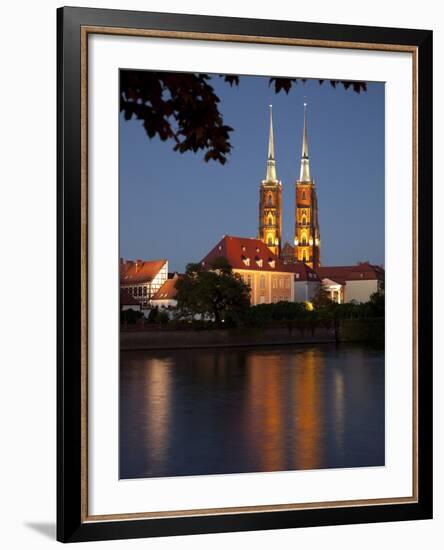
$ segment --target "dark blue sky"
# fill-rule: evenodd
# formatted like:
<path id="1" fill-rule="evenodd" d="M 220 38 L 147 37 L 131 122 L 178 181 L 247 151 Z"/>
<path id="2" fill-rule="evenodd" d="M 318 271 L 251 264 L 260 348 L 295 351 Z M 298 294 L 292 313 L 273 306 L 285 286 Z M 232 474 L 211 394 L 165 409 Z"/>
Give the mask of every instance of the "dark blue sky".
<path id="1" fill-rule="evenodd" d="M 241 77 L 240 86 L 231 88 L 216 76 L 212 83 L 221 100 L 220 107 L 225 123 L 234 128 L 231 139 L 233 150 L 226 165 L 203 161 L 203 153 L 179 153 L 172 151 L 172 141 L 162 142 L 157 138 L 149 140 L 140 121 L 120 121 L 120 256 L 129 259 L 149 259 L 168 258 L 170 270 L 184 271 L 186 263 L 200 260 L 224 234 L 257 237 L 259 184 L 265 176 L 268 133 L 268 104 L 273 103 L 273 111 L 277 173 L 283 184 L 283 240 L 293 241 L 294 207 L 294 181 L 299 176 L 302 133 L 304 96 L 308 101 L 308 133 L 311 173 L 317 187 L 321 241 L 321 264 L 326 265 L 343 265 L 365 260 L 379 264 L 384 264 L 384 83 L 368 83 L 368 92 L 359 94 L 341 87 L 333 89 L 328 82 L 309 81 L 295 85 L 288 95 L 273 92 L 266 77 Z"/>

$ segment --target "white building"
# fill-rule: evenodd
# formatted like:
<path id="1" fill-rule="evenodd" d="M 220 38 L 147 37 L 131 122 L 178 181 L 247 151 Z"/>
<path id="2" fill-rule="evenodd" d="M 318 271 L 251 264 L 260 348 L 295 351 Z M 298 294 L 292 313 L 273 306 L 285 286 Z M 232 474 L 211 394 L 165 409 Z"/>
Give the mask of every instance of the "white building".
<path id="1" fill-rule="evenodd" d="M 317 274 L 322 279 L 322 284 L 330 294 L 331 299 L 338 303 L 348 303 L 352 302 L 363 303 L 369 301 L 371 294 L 383 291 L 384 287 L 385 271 L 381 266 L 373 265 L 368 262 L 363 262 L 353 266 L 322 266 L 317 269 Z"/>
<path id="2" fill-rule="evenodd" d="M 136 299 L 140 304 L 142 309 L 148 308 L 150 298 L 161 288 L 168 277 L 168 261 L 164 259 L 149 261 L 145 261 L 138 259 L 134 261 L 120 259 L 120 284 L 121 288 L 127 291 L 129 295 Z"/>
<path id="3" fill-rule="evenodd" d="M 306 264 L 301 262 L 297 262 L 291 265 L 294 271 L 294 302 L 311 302 L 319 290 L 321 283 L 317 273 Z"/>
<path id="4" fill-rule="evenodd" d="M 150 301 L 150 307 L 158 307 L 159 309 L 175 307 L 177 306 L 177 301 L 175 298 L 177 292 L 176 287 L 176 283 L 179 278 L 179 276 L 176 272 L 173 277 L 166 280 L 162 286 L 159 289 L 152 297 Z"/>

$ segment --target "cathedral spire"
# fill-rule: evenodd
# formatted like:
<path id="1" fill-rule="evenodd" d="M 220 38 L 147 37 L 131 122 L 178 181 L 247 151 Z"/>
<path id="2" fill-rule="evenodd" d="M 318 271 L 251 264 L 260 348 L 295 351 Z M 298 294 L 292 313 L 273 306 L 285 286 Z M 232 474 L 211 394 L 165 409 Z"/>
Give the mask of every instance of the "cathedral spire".
<path id="1" fill-rule="evenodd" d="M 267 245 L 271 252 L 277 256 L 280 256 L 281 246 L 282 224 L 282 184 L 277 178 L 276 173 L 272 111 L 272 107 L 270 104 L 269 109 L 269 135 L 267 161 L 266 178 L 261 181 L 259 189 L 259 217 L 258 238 Z"/>
<path id="2" fill-rule="evenodd" d="M 272 108 L 272 104 L 269 105 L 270 111 L 269 138 L 268 149 L 267 163 L 266 180 L 271 182 L 277 180 L 276 175 L 276 169 L 274 151 L 274 136 L 273 131 Z"/>
<path id="3" fill-rule="evenodd" d="M 300 177 L 299 181 L 304 182 L 311 182 L 309 162 L 308 147 L 307 124 L 307 118 L 306 114 L 307 108 L 307 102 L 304 102 L 304 125 L 303 132 L 302 151 L 301 160 Z"/>
<path id="4" fill-rule="evenodd" d="M 320 233 L 318 215 L 318 211 L 317 194 L 314 182 L 310 175 L 308 144 L 307 119 L 307 102 L 304 100 L 304 122 L 303 129 L 300 174 L 299 178 L 295 183 L 295 220 L 294 243 L 294 257 L 296 262 L 303 262 L 313 269 L 317 269 L 320 265 Z"/>

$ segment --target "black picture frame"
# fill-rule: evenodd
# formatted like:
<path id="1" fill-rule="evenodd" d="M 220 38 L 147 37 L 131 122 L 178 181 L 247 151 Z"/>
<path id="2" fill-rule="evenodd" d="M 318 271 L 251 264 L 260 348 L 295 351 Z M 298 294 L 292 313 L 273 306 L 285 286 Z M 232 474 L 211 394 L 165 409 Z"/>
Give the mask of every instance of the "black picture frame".
<path id="1" fill-rule="evenodd" d="M 58 455 L 57 478 L 57 540 L 67 542 L 255 530 L 424 519 L 432 518 L 432 158 L 432 32 L 425 30 L 357 26 L 160 13 L 65 7 L 57 10 L 57 41 L 58 143 L 57 158 L 58 200 L 57 204 L 58 224 L 58 312 L 57 451 Z M 81 30 L 83 26 L 140 29 L 288 38 L 387 45 L 407 45 L 417 49 L 417 173 L 418 180 L 417 311 L 418 373 L 417 380 L 417 427 L 418 485 L 417 502 L 407 503 L 273 511 L 211 515 L 106 521 L 87 521 L 82 513 L 81 488 L 85 481 L 81 466 L 82 418 L 81 355 L 82 351 L 81 310 L 81 132 Z"/>

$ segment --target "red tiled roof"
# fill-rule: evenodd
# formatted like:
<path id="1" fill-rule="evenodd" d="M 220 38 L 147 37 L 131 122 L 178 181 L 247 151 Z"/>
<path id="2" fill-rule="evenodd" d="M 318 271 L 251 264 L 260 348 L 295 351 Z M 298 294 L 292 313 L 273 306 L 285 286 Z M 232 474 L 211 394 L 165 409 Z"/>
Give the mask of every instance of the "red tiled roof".
<path id="1" fill-rule="evenodd" d="M 138 301 L 133 297 L 124 289 L 120 288 L 120 306 L 134 306 L 132 305 L 138 306 L 140 305 Z"/>
<path id="2" fill-rule="evenodd" d="M 224 236 L 209 253 L 201 260 L 201 264 L 208 267 L 216 258 L 225 257 L 233 269 L 252 270 L 257 271 L 282 272 L 299 273 L 299 279 L 306 280 L 311 272 L 313 280 L 317 279 L 316 274 L 306 264 L 299 262 L 292 264 L 287 264 L 273 254 L 267 246 L 261 241 L 257 239 L 232 236 Z"/>
<path id="3" fill-rule="evenodd" d="M 165 264 L 167 260 L 163 259 L 158 260 L 149 261 L 135 260 L 136 261 L 128 260 L 122 260 L 120 264 L 120 285 L 131 284 L 139 284 L 151 282 Z"/>
<path id="4" fill-rule="evenodd" d="M 153 300 L 161 300 L 174 299 L 176 295 L 177 291 L 175 287 L 177 281 L 180 276 L 177 276 L 166 280 L 164 284 L 160 288 L 151 298 Z"/>
<path id="5" fill-rule="evenodd" d="M 382 267 L 370 264 L 367 262 L 351 266 L 325 266 L 319 267 L 316 271 L 321 279 L 327 278 L 332 280 L 341 284 L 345 284 L 346 281 L 359 280 L 384 280 L 385 272 Z"/>

